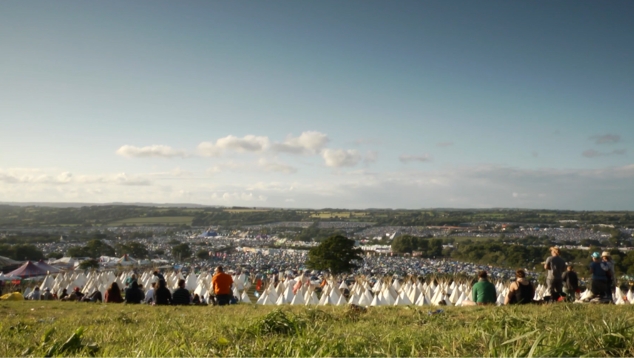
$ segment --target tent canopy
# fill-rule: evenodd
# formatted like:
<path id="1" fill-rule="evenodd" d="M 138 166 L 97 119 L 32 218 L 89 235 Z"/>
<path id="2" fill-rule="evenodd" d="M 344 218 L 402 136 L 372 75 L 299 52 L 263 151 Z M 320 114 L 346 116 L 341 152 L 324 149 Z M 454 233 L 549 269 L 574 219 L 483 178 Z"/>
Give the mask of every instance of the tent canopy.
<path id="1" fill-rule="evenodd" d="M 36 266 L 47 271 L 52 274 L 53 273 L 59 273 L 61 270 L 53 266 L 52 266 L 41 260 L 40 261 L 35 263 Z"/>
<path id="2" fill-rule="evenodd" d="M 39 267 L 31 261 L 28 261 L 17 269 L 7 274 L 7 275 L 12 276 L 16 276 L 21 278 L 25 278 L 39 276 L 45 276 L 47 273 L 47 271 Z"/>
<path id="3" fill-rule="evenodd" d="M 16 261 L 6 257 L 0 256 L 0 267 L 4 267 L 8 266 L 17 265 L 21 263 L 21 261 Z"/>

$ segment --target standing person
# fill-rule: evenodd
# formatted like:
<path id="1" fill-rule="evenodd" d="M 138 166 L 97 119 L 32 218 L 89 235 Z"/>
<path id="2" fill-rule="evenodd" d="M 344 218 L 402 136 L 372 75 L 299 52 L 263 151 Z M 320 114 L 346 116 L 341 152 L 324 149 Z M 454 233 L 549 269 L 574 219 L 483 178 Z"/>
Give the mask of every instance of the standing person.
<path id="1" fill-rule="evenodd" d="M 566 263 L 564 259 L 560 257 L 560 249 L 557 247 L 550 247 L 551 256 L 547 258 L 545 262 L 544 267 L 548 272 L 547 277 L 547 281 L 548 291 L 550 295 L 552 300 L 558 300 L 560 296 L 562 296 L 563 291 L 563 287 L 562 276 L 566 269 Z"/>
<path id="2" fill-rule="evenodd" d="M 571 302 L 575 301 L 577 293 L 579 289 L 578 280 L 578 276 L 574 269 L 572 265 L 567 265 L 567 271 L 562 274 L 563 290 L 566 294 L 566 300 Z"/>
<path id="3" fill-rule="evenodd" d="M 607 298 L 609 289 L 608 274 L 606 270 L 602 267 L 601 262 L 601 256 L 599 252 L 594 252 L 591 256 L 593 260 L 589 267 L 592 277 L 591 290 L 594 296 L 598 296 L 602 298 Z"/>
<path id="4" fill-rule="evenodd" d="M 215 270 L 215 274 L 212 279 L 212 284 L 217 301 L 220 306 L 229 304 L 232 297 L 232 292 L 231 287 L 233 283 L 233 280 L 231 276 L 227 274 L 225 274 L 222 266 L 218 266 Z"/>
<path id="5" fill-rule="evenodd" d="M 154 293 L 154 303 L 157 305 L 168 305 L 172 304 L 172 296 L 170 291 L 166 286 L 166 281 L 164 280 L 159 280 L 158 283 L 158 289 L 157 287 Z"/>
<path id="6" fill-rule="evenodd" d="M 185 287 L 185 280 L 181 278 L 178 282 L 178 286 L 179 288 L 174 291 L 172 295 L 172 304 L 177 305 L 189 305 L 190 303 L 190 297 L 191 297 L 189 292 Z"/>
<path id="7" fill-rule="evenodd" d="M 106 292 L 104 296 L 104 302 L 107 303 L 122 303 L 123 301 L 120 288 L 116 282 L 113 282 L 110 287 L 106 290 Z"/>
<path id="8" fill-rule="evenodd" d="M 516 281 L 512 283 L 509 288 L 509 291 L 505 299 L 505 305 L 514 304 L 527 304 L 532 303 L 535 294 L 535 290 L 531 282 L 526 278 L 526 274 L 524 270 L 518 269 L 516 272 Z"/>
<path id="9" fill-rule="evenodd" d="M 609 251 L 605 251 L 601 254 L 602 258 L 602 265 L 603 269 L 607 272 L 608 276 L 608 286 L 609 284 L 607 295 L 611 301 L 616 288 L 616 280 L 615 267 L 610 255 Z"/>
<path id="10" fill-rule="evenodd" d="M 497 298 L 495 286 L 488 280 L 488 275 L 486 271 L 480 271 L 478 274 L 479 279 L 477 283 L 473 285 L 472 292 L 472 301 L 478 305 L 495 304 Z"/>

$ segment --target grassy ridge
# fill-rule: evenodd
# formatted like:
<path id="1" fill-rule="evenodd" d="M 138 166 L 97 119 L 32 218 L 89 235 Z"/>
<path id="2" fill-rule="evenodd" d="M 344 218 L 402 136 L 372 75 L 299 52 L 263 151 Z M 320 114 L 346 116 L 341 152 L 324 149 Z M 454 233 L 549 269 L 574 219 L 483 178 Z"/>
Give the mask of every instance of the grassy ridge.
<path id="1" fill-rule="evenodd" d="M 1 302 L 0 308 L 0 356 L 32 355 L 41 356 L 49 352 L 62 355 L 86 356 L 92 353 L 101 356 L 331 356 L 501 356 L 519 355 L 550 356 L 634 356 L 634 306 L 608 306 L 561 304 L 549 306 L 447 308 L 444 313 L 429 315 L 429 311 L 436 308 L 404 307 L 379 307 L 360 312 L 341 307 L 282 307 L 243 305 L 227 307 L 160 307 L 54 302 Z M 84 328 L 83 335 L 71 337 L 80 326 Z"/>

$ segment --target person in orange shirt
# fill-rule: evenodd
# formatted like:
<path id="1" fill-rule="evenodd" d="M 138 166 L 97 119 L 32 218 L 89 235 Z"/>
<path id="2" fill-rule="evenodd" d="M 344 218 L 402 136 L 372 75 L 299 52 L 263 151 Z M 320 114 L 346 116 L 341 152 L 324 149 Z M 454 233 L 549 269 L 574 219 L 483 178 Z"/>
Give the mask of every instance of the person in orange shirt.
<path id="1" fill-rule="evenodd" d="M 231 288 L 233 283 L 233 280 L 231 276 L 225 273 L 222 266 L 218 266 L 215 270 L 215 273 L 212 279 L 212 285 L 217 301 L 220 306 L 229 304 L 232 297 L 232 292 Z"/>

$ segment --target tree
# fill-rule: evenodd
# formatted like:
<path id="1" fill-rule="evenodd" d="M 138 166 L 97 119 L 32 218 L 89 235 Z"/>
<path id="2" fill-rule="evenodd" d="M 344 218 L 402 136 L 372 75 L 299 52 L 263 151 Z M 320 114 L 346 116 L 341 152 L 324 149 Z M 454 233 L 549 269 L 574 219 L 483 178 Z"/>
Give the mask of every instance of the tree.
<path id="1" fill-rule="evenodd" d="M 83 247 L 75 246 L 68 249 L 67 255 L 71 257 L 87 257 L 96 258 L 102 256 L 115 256 L 115 251 L 112 247 L 100 240 L 95 239 L 90 241 Z"/>
<path id="2" fill-rule="evenodd" d="M 202 260 L 206 260 L 209 259 L 209 251 L 204 249 L 200 249 L 196 254 L 196 258 L 197 257 Z"/>
<path id="3" fill-rule="evenodd" d="M 188 243 L 184 243 L 177 245 L 173 246 L 172 251 L 172 256 L 177 259 L 182 260 L 189 258 L 192 256 L 192 252 L 190 247 Z"/>
<path id="4" fill-rule="evenodd" d="M 306 266 L 311 269 L 322 270 L 329 270 L 334 275 L 342 273 L 349 272 L 358 267 L 354 261 L 362 260 L 361 256 L 362 250 L 354 247 L 355 242 L 341 235 L 333 235 L 328 238 L 319 245 L 311 249 L 308 254 L 308 258 L 306 262 Z"/>
<path id="5" fill-rule="evenodd" d="M 45 258 L 43 252 L 33 245 L 29 244 L 20 244 L 14 245 L 0 244 L 0 256 L 5 256 L 14 260 L 31 260 L 35 261 L 40 260 Z"/>
<path id="6" fill-rule="evenodd" d="M 86 270 L 92 268 L 99 268 L 99 263 L 97 260 L 93 259 L 89 259 L 89 260 L 82 261 L 79 266 L 80 269 Z"/>
<path id="7" fill-rule="evenodd" d="M 121 256 L 126 254 L 139 259 L 144 259 L 148 257 L 148 251 L 146 247 L 142 244 L 137 242 L 132 242 L 127 244 L 120 244 L 116 245 L 117 255 Z"/>
<path id="8" fill-rule="evenodd" d="M 59 252 L 52 252 L 48 254 L 48 258 L 59 259 L 63 257 L 63 253 Z"/>

